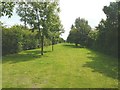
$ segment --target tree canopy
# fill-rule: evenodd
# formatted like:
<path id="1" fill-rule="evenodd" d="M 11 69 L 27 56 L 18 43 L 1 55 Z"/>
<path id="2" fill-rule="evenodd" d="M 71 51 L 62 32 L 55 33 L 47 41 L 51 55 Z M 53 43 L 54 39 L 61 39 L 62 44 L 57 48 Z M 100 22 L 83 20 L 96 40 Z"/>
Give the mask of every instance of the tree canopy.
<path id="1" fill-rule="evenodd" d="M 75 24 L 71 26 L 71 30 L 67 39 L 68 42 L 71 42 L 76 44 L 77 46 L 77 44 L 86 45 L 87 43 L 86 42 L 88 41 L 86 41 L 88 37 L 88 33 L 90 32 L 91 28 L 88 24 L 88 21 L 82 18 L 81 17 L 81 20 L 80 17 L 76 18 L 75 23 Z"/>
<path id="2" fill-rule="evenodd" d="M 98 25 L 93 31 L 90 26 L 89 26 L 87 21 L 83 19 L 78 18 L 75 20 L 75 24 L 71 26 L 71 29 L 67 39 L 68 42 L 74 43 L 86 46 L 100 51 L 111 55 L 114 56 L 119 56 L 117 55 L 118 53 L 118 27 L 119 23 L 118 20 L 118 16 L 120 12 L 120 8 L 118 7 L 119 2 L 111 2 L 109 6 L 104 6 L 103 11 L 106 15 L 106 20 L 102 19 Z"/>
<path id="3" fill-rule="evenodd" d="M 44 38 L 50 38 L 53 44 L 53 40 L 54 42 L 58 37 L 59 39 L 60 34 L 64 32 L 63 27 L 60 20 L 59 15 L 60 10 L 59 5 L 59 1 L 57 0 L 44 0 L 46 1 L 38 2 L 39 1 L 33 2 L 26 2 L 28 1 L 23 2 L 19 2 L 17 3 L 13 2 L 9 3 L 5 2 L 1 3 L 2 5 L 2 12 L 1 16 L 8 15 L 8 17 L 11 17 L 13 12 L 13 7 L 14 9 L 16 4 L 16 12 L 20 17 L 21 19 L 20 20 L 24 22 L 24 23 L 25 29 L 28 25 L 31 29 L 33 33 L 36 29 L 38 32 L 37 36 L 38 34 L 39 43 L 41 47 L 41 55 L 43 55 Z"/>

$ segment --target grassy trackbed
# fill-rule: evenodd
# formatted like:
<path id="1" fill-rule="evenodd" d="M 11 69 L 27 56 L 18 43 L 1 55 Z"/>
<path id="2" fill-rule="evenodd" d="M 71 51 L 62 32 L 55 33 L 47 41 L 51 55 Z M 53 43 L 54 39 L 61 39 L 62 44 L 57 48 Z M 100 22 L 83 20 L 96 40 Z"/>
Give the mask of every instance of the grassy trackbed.
<path id="1" fill-rule="evenodd" d="M 117 59 L 102 54 L 91 50 L 86 48 L 80 48 L 73 46 L 75 45 L 64 43 L 66 44 L 58 44 L 54 46 L 54 50 L 52 53 L 51 48 L 51 46 L 45 47 L 43 56 L 40 55 L 40 49 L 38 49 L 23 51 L 17 54 L 10 55 L 3 57 L 2 68 L 3 88 L 116 88 L 118 85 L 118 81 L 117 77 L 118 71 L 118 66 Z"/>

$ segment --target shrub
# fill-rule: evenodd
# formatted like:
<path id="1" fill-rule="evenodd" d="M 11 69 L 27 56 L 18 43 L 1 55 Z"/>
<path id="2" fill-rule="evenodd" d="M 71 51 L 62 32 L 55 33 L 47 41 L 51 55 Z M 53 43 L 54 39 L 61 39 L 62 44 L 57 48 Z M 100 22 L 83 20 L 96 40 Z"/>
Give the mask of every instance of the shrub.
<path id="1" fill-rule="evenodd" d="M 32 49 L 38 48 L 37 47 L 38 43 L 38 39 L 36 38 L 36 34 L 38 33 L 34 32 L 35 33 L 28 31 L 24 31 L 23 34 L 23 38 L 22 42 L 23 46 L 23 50 Z"/>
<path id="2" fill-rule="evenodd" d="M 36 33 L 34 31 L 34 33 L 29 31 L 28 29 L 25 29 L 21 27 L 17 26 L 14 26 L 10 28 L 4 28 L 3 26 L 2 31 L 2 53 L 3 55 L 16 53 L 22 50 L 33 49 L 37 47 L 38 41 L 36 37 Z"/>
<path id="3" fill-rule="evenodd" d="M 21 31 L 14 29 L 9 28 L 9 29 L 4 28 L 2 31 L 2 45 L 3 55 L 6 54 L 12 53 L 10 54 L 15 53 L 16 53 L 22 50 L 21 43 L 20 42 L 22 38 Z"/>

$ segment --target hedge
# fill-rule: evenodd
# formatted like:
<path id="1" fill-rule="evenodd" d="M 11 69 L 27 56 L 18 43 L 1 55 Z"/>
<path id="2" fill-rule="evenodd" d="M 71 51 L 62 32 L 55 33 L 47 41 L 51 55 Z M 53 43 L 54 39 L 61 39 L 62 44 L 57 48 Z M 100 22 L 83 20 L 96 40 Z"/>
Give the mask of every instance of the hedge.
<path id="1" fill-rule="evenodd" d="M 36 37 L 37 32 L 36 34 L 36 32 L 32 32 L 27 29 L 21 28 L 23 27 L 13 26 L 15 27 L 7 28 L 2 28 L 2 53 L 3 55 L 16 53 L 20 51 L 25 50 L 37 48 L 38 43 L 38 39 Z"/>

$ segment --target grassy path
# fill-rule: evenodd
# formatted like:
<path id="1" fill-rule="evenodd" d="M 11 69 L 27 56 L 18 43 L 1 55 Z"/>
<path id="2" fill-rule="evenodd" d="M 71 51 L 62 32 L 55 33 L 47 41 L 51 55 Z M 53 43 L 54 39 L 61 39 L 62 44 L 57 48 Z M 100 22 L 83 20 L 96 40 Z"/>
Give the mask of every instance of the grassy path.
<path id="1" fill-rule="evenodd" d="M 3 71 L 3 88 L 14 87 L 20 87 L 25 88 L 23 87 L 32 88 L 113 88 L 117 87 L 118 83 L 117 76 L 118 71 L 117 64 L 117 60 L 108 56 L 102 54 L 85 48 L 77 48 L 73 45 L 69 44 L 58 44 L 57 46 L 56 44 L 53 52 L 51 52 L 51 48 L 50 46 L 45 48 L 44 56 L 40 56 L 40 50 L 38 49 L 30 50 L 21 52 L 18 54 L 11 55 L 3 57 L 3 63 L 2 67 Z"/>

